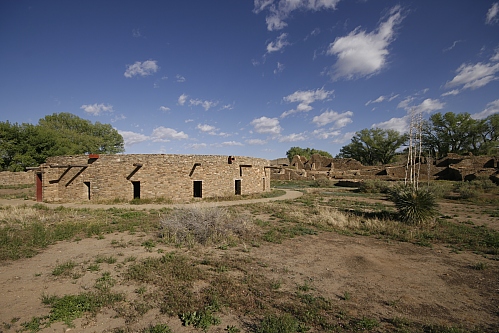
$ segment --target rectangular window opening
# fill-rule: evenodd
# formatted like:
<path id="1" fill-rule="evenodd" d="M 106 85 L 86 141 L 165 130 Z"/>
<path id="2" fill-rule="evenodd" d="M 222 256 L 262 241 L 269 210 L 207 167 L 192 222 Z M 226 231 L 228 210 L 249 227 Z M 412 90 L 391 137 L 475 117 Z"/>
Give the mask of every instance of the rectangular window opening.
<path id="1" fill-rule="evenodd" d="M 132 181 L 133 189 L 133 199 L 140 199 L 140 181 Z"/>
<path id="2" fill-rule="evenodd" d="M 241 195 L 241 180 L 235 180 L 235 195 Z"/>
<path id="3" fill-rule="evenodd" d="M 90 182 L 84 182 L 84 184 L 86 187 L 86 195 L 88 200 L 91 200 L 91 189 Z"/>
<path id="4" fill-rule="evenodd" d="M 193 197 L 202 198 L 202 181 L 193 181 Z"/>

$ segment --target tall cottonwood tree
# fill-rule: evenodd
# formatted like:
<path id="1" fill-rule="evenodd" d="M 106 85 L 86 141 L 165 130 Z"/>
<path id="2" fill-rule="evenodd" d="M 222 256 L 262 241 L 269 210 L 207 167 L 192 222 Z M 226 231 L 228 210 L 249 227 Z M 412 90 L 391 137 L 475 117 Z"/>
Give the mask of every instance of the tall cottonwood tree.
<path id="1" fill-rule="evenodd" d="M 407 134 L 401 134 L 394 130 L 386 130 L 378 128 L 372 129 L 364 129 L 356 133 L 349 144 L 341 148 L 338 157 L 343 158 L 353 158 L 365 165 L 374 165 L 391 163 L 396 155 L 396 151 L 407 141 Z"/>
<path id="2" fill-rule="evenodd" d="M 36 166 L 44 162 L 46 158 L 52 156 L 94 153 L 112 154 L 124 152 L 124 141 L 121 135 L 109 124 L 93 123 L 69 113 L 60 113 L 47 116 L 39 120 L 38 124 L 34 125 L 25 123 L 21 124 L 6 122 L 0 122 L 0 170 L 20 171 L 31 166 Z"/>

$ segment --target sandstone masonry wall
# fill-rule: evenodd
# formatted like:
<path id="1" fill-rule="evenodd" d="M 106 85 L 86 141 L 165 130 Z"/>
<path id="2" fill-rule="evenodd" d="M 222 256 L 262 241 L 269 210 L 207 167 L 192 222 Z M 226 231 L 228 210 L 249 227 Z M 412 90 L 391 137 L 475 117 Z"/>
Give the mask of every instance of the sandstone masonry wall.
<path id="1" fill-rule="evenodd" d="M 185 201 L 194 197 L 195 187 L 200 185 L 200 195 L 204 198 L 208 197 L 227 196 L 236 194 L 236 187 L 240 186 L 240 194 L 250 194 L 270 191 L 270 169 L 264 168 L 270 165 L 268 160 L 248 157 L 233 156 L 229 164 L 229 156 L 203 155 L 132 154 L 128 155 L 100 155 L 97 159 L 87 155 L 52 157 L 39 167 L 42 178 L 43 201 L 80 202 L 119 199 L 130 200 L 139 195 L 141 199 L 167 198 L 176 201 Z"/>
<path id="2" fill-rule="evenodd" d="M 34 175 L 32 170 L 25 172 L 16 172 L 4 171 L 0 172 L 0 185 L 18 185 L 33 184 L 34 180 Z"/>

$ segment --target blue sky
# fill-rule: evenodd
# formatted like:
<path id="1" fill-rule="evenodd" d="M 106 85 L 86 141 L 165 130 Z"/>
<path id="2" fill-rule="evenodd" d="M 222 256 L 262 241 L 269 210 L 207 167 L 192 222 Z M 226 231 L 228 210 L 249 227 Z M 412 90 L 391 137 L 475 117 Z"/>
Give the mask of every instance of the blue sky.
<path id="1" fill-rule="evenodd" d="M 35 123 L 47 114 L 69 112 L 94 122 L 109 123 L 123 135 L 128 153 L 209 154 L 254 156 L 271 159 L 285 156 L 286 151 L 293 146 L 308 147 L 327 151 L 334 155 L 361 129 L 375 127 L 406 131 L 410 109 L 422 112 L 425 118 L 436 112 L 468 112 L 478 119 L 499 112 L 499 2 L 483 0 L 384 0 L 258 0 L 106 1 L 20 0 L 0 2 L 0 121 Z"/>

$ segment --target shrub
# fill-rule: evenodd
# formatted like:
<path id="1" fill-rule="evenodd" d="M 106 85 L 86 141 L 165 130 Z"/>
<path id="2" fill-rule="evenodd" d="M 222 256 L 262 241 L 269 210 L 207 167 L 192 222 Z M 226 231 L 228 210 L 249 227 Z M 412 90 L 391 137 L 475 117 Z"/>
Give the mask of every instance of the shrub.
<path id="1" fill-rule="evenodd" d="M 243 237 L 251 231 L 252 226 L 250 217 L 243 214 L 231 214 L 229 210 L 225 208 L 215 207 L 194 207 L 190 208 L 180 209 L 174 211 L 161 219 L 160 224 L 161 231 L 160 236 L 171 242 L 179 244 L 187 244 L 191 245 L 195 243 L 204 244 L 216 244 L 236 238 Z"/>
<path id="2" fill-rule="evenodd" d="M 438 214 L 438 205 L 434 195 L 427 189 L 416 189 L 410 186 L 401 186 L 393 189 L 390 193 L 390 198 L 394 203 L 398 211 L 400 219 L 404 222 L 410 224 L 421 224 L 427 222 Z"/>
<path id="3" fill-rule="evenodd" d="M 361 182 L 359 187 L 359 191 L 363 193 L 388 193 L 390 187 L 386 181 L 383 181 L 375 179 L 373 180 L 368 179 Z"/>
<path id="4" fill-rule="evenodd" d="M 321 179 L 317 179 L 310 184 L 311 187 L 324 188 L 334 187 L 335 182 L 325 178 L 319 178 Z"/>
<path id="5" fill-rule="evenodd" d="M 459 193 L 460 197 L 463 199 L 470 199 L 475 198 L 478 196 L 479 192 L 476 186 L 471 182 L 460 182 L 455 184 L 455 191 Z"/>
<path id="6" fill-rule="evenodd" d="M 265 317 L 257 328 L 256 332 L 261 333 L 290 333 L 297 332 L 299 327 L 299 321 L 289 314 L 285 314 L 281 316 L 277 316 L 271 315 Z"/>

